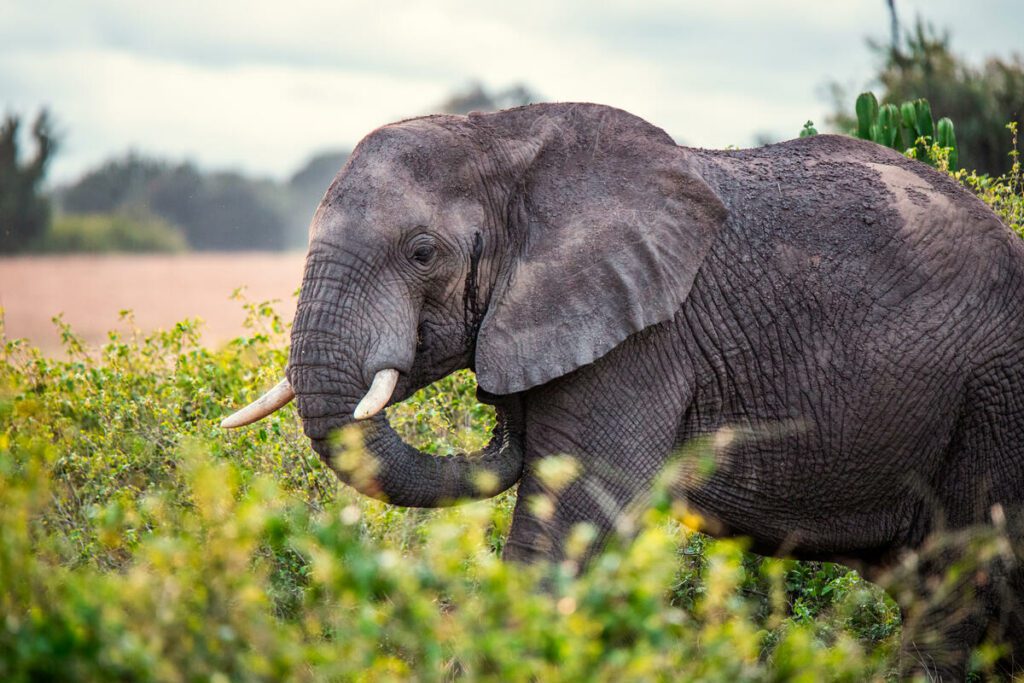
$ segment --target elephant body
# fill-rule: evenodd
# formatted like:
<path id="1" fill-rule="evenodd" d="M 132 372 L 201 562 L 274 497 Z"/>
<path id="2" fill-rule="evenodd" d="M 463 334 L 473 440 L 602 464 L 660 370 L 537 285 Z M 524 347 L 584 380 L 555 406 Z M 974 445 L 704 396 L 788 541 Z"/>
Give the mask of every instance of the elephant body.
<path id="1" fill-rule="evenodd" d="M 520 485 L 505 553 L 512 560 L 561 559 L 572 527 L 584 521 L 598 530 L 598 543 L 617 528 L 685 444 L 708 438 L 716 458 L 710 472 L 680 474 L 672 486 L 715 535 L 746 535 L 758 553 L 849 562 L 873 575 L 938 534 L 995 523 L 1016 539 L 1024 494 L 1024 325 L 1024 246 L 985 205 L 944 174 L 872 143 L 826 134 L 752 150 L 716 151 L 679 148 L 663 131 L 625 112 L 597 105 L 535 105 L 496 114 L 418 118 L 380 129 L 364 139 L 325 196 L 315 218 L 288 370 L 307 434 L 324 460 L 360 491 L 405 505 L 436 505 Z M 491 445 L 477 456 L 438 459 L 403 445 L 380 414 L 359 424 L 376 463 L 369 478 L 338 465 L 329 433 L 351 422 L 353 405 L 388 372 L 399 375 L 392 403 L 462 366 L 476 370 L 482 400 L 498 405 L 499 425 Z M 968 653 L 991 629 L 1024 654 L 1020 611 L 1002 598 L 1022 584 L 1015 563 L 1007 559 L 960 593 L 970 594 L 968 610 L 938 604 L 921 613 L 929 634 L 908 628 L 906 666 L 953 678 L 962 675 Z M 558 491 L 547 487 L 534 466 L 541 458 L 568 453 L 581 465 L 577 479 Z M 950 566 L 941 556 L 920 564 L 912 600 L 926 601 L 928 580 Z M 549 495 L 552 514 L 539 516 L 531 498 Z"/>
<path id="2" fill-rule="evenodd" d="M 677 442 L 729 425 L 749 434 L 730 449 L 722 474 L 687 496 L 735 533 L 750 536 L 762 552 L 782 549 L 812 557 L 881 561 L 904 548 L 917 546 L 938 525 L 954 528 L 987 520 L 993 503 L 1020 500 L 1024 490 L 1024 407 L 1018 398 L 1024 367 L 1024 318 L 1020 305 L 1024 275 L 1024 246 L 977 200 L 945 176 L 881 147 L 842 137 L 820 136 L 748 152 L 707 154 L 703 174 L 729 209 L 728 227 L 710 253 L 676 322 L 687 360 L 686 377 L 695 379 Z"/>
<path id="3" fill-rule="evenodd" d="M 818 136 L 755 150 L 697 153 L 702 174 L 730 211 L 726 229 L 712 246 L 684 304 L 673 318 L 637 334 L 596 362 L 534 391 L 527 405 L 527 463 L 554 453 L 575 453 L 587 466 L 583 477 L 558 495 L 554 520 L 533 520 L 523 504 L 510 534 L 508 554 L 521 559 L 555 552 L 574 524 L 588 522 L 610 532 L 625 507 L 648 489 L 671 453 L 703 434 L 726 433 L 730 438 L 710 476 L 680 491 L 715 536 L 745 536 L 760 554 L 846 562 L 874 576 L 939 530 L 969 529 L 990 522 L 993 504 L 1018 512 L 1024 496 L 1024 359 L 1024 246 L 983 205 L 948 178 L 877 145 L 836 136 Z M 931 673 L 954 680 L 961 676 L 968 644 L 979 640 L 988 623 L 983 616 L 935 639 Z M 1019 580 L 977 597 L 981 614 L 1005 612 L 1006 591 L 1016 593 Z M 1013 622 L 1011 638 L 1020 638 L 1020 604 L 1013 598 L 1001 620 Z M 545 490 L 526 470 L 519 500 Z M 950 566 L 942 562 L 928 569 L 937 577 Z M 917 659 L 929 648 L 920 642 L 914 644 Z"/>
<path id="4" fill-rule="evenodd" d="M 684 304 L 673 318 L 643 331 L 598 361 L 537 390 L 543 403 L 531 396 L 528 434 L 543 433 L 546 416 L 557 415 L 550 441 L 529 444 L 528 459 L 563 452 L 607 460 L 607 476 L 629 482 L 622 499 L 639 494 L 663 466 L 669 453 L 696 437 L 728 428 L 734 437 L 713 477 L 686 491 L 687 498 L 721 533 L 748 536 L 758 552 L 870 564 L 886 562 L 901 550 L 918 545 L 937 525 L 955 528 L 986 521 L 993 503 L 1021 501 L 1024 491 L 1024 403 L 1018 397 L 1024 372 L 1024 246 L 979 202 L 946 177 L 879 146 L 837 136 L 821 136 L 739 152 L 697 152 L 704 176 L 729 210 L 728 227 L 712 247 Z M 578 430 L 568 434 L 566 415 L 577 416 Z M 601 480 L 602 489 L 619 490 L 615 481 Z M 645 395 L 656 394 L 656 412 Z"/>

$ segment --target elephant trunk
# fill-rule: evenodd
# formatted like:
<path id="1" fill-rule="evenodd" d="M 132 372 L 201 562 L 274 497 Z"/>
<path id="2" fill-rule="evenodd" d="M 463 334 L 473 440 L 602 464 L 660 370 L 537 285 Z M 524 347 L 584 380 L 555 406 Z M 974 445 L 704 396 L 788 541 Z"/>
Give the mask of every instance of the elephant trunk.
<path id="1" fill-rule="evenodd" d="M 496 495 L 514 485 L 521 477 L 524 455 L 524 432 L 521 402 L 518 396 L 495 401 L 497 422 L 489 443 L 479 452 L 442 456 L 423 452 L 404 442 L 391 426 L 382 408 L 387 399 L 374 396 L 374 389 L 348 389 L 347 374 L 339 368 L 322 365 L 289 366 L 288 374 L 296 393 L 299 412 L 305 431 L 318 455 L 345 483 L 365 495 L 397 505 L 412 507 L 440 507 Z M 359 437 L 354 445 L 339 432 L 348 425 Z M 375 404 L 373 414 L 366 415 L 365 407 L 368 400 Z M 293 344 L 293 358 L 304 356 L 301 347 L 297 353 Z"/>
<path id="2" fill-rule="evenodd" d="M 509 488 L 520 480 L 523 466 L 524 445 L 521 407 L 517 398 L 497 406 L 497 422 L 490 441 L 482 450 L 469 454 L 439 456 L 422 452 L 406 443 L 399 437 L 383 414 L 356 423 L 365 453 L 369 458 L 349 457 L 346 447 L 332 448 L 329 439 L 313 439 L 313 447 L 338 475 L 341 480 L 365 495 L 396 505 L 411 507 L 444 507 L 464 501 L 491 497 Z"/>
<path id="3" fill-rule="evenodd" d="M 524 457 L 522 411 L 519 399 L 514 398 L 497 405 L 497 423 L 487 447 L 471 454 L 460 454 L 443 457 L 424 453 L 404 442 L 393 429 L 383 412 L 357 423 L 363 447 L 371 459 L 346 457 L 346 451 L 333 449 L 329 438 L 311 438 L 314 449 L 344 482 L 365 495 L 397 505 L 409 507 L 443 507 L 467 500 L 491 497 L 508 489 L 521 478 Z M 255 402 L 222 421 L 221 427 L 233 428 L 252 423 L 274 412 L 294 398 L 295 394 L 286 378 Z"/>
<path id="4" fill-rule="evenodd" d="M 478 453 L 443 456 L 424 453 L 402 441 L 381 410 L 388 403 L 406 397 L 414 388 L 408 375 L 416 355 L 418 311 L 400 291 L 390 291 L 388 278 L 376 278 L 367 270 L 339 271 L 338 256 L 314 251 L 309 258 L 292 333 L 292 345 L 287 373 L 306 435 L 319 455 L 338 475 L 341 480 L 366 495 L 398 505 L 420 507 L 438 507 L 464 500 L 491 497 L 518 482 L 524 465 L 522 412 L 519 397 L 496 402 L 498 420 L 491 442 Z M 337 439 L 339 429 L 353 423 L 363 448 L 353 448 L 346 438 Z"/>

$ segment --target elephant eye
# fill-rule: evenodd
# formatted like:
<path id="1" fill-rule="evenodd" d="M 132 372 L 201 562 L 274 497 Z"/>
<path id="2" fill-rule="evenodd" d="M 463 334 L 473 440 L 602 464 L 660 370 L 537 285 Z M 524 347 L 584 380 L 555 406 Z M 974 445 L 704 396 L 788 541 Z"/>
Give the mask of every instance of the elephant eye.
<path id="1" fill-rule="evenodd" d="M 411 257 L 413 260 L 421 264 L 428 264 L 434 257 L 436 250 L 433 244 L 420 244 L 412 252 Z"/>

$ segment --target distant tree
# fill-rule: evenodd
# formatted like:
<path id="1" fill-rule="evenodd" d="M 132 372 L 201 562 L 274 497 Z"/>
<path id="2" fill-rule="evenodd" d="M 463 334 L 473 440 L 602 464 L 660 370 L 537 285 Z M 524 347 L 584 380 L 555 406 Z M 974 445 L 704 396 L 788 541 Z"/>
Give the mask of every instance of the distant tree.
<path id="1" fill-rule="evenodd" d="M 522 83 L 514 84 L 506 89 L 494 92 L 490 91 L 479 81 L 473 81 L 461 90 L 454 93 L 433 109 L 439 113 L 466 114 L 472 111 L 487 112 L 524 105 L 541 100 L 539 95 Z"/>
<path id="2" fill-rule="evenodd" d="M 895 0 L 887 0 L 887 5 L 890 16 L 890 34 L 891 38 L 890 43 L 890 48 L 893 52 L 899 49 L 900 33 L 899 20 L 895 4 Z"/>
<path id="3" fill-rule="evenodd" d="M 935 118 L 948 117 L 955 123 L 961 166 L 996 175 L 1006 172 L 1012 164 L 1008 154 L 1010 144 L 1006 124 L 1011 121 L 1021 122 L 1024 117 L 1024 62 L 1019 54 L 1007 59 L 992 57 L 979 67 L 968 64 L 951 51 L 948 31 L 941 34 L 919 18 L 913 29 L 905 34 L 903 40 L 888 45 L 869 41 L 869 46 L 881 59 L 881 67 L 874 80 L 881 86 L 883 102 L 897 104 L 923 97 L 930 102 Z M 855 97 L 833 85 L 837 108 L 829 122 L 842 130 L 851 130 L 855 121 L 849 108 Z"/>
<path id="4" fill-rule="evenodd" d="M 287 202 L 281 187 L 270 181 L 252 179 L 237 173 L 207 173 L 188 163 L 174 165 L 130 153 L 124 157 L 108 161 L 86 174 L 71 186 L 62 189 L 59 194 L 62 210 L 75 213 L 107 213 L 152 214 L 180 228 L 191 248 L 199 250 L 275 250 L 285 248 Z"/>
<path id="5" fill-rule="evenodd" d="M 70 212 L 81 213 L 113 212 L 121 210 L 128 206 L 145 204 L 150 185 L 169 170 L 169 165 L 165 162 L 141 156 L 131 151 L 125 157 L 108 160 L 98 168 L 88 172 L 75 183 L 59 192 L 60 207 Z"/>
<path id="6" fill-rule="evenodd" d="M 152 211 L 182 228 L 190 245 L 197 250 L 278 250 L 285 248 L 285 224 L 278 188 L 269 181 L 255 181 L 236 173 L 203 174 L 190 164 L 183 164 L 169 170 L 153 181 L 149 189 L 148 203 Z"/>
<path id="7" fill-rule="evenodd" d="M 58 148 L 58 139 L 48 112 L 44 109 L 38 114 L 31 130 L 36 149 L 34 156 L 27 161 L 22 162 L 19 147 L 20 118 L 12 113 L 6 116 L 0 128 L 0 252 L 6 253 L 17 252 L 29 247 L 45 233 L 50 223 L 50 204 L 41 187 L 49 164 Z"/>
<path id="8" fill-rule="evenodd" d="M 330 183 L 346 162 L 351 153 L 347 150 L 331 150 L 317 153 L 312 157 L 290 177 L 288 183 L 291 188 L 298 191 L 319 191 L 320 196 L 324 193 Z"/>

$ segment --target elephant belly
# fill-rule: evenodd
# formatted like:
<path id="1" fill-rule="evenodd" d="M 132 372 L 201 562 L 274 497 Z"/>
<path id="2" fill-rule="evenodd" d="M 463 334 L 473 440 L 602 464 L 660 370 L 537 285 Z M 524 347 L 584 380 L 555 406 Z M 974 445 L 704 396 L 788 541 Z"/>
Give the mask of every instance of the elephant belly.
<path id="1" fill-rule="evenodd" d="M 888 335 L 901 352 L 883 344 L 855 344 L 845 347 L 817 340 L 809 333 L 791 338 L 802 342 L 799 348 L 750 348 L 719 359 L 700 370 L 694 398 L 683 420 L 677 441 L 681 444 L 698 435 L 714 434 L 711 475 L 686 487 L 685 497 L 697 510 L 719 524 L 722 533 L 748 535 L 761 553 L 815 556 L 858 556 L 904 545 L 922 533 L 924 503 L 938 479 L 956 423 L 965 381 L 954 363 L 932 364 L 936 354 L 913 349 L 913 341 L 897 335 Z M 906 358 L 922 358 L 920 364 Z"/>
<path id="2" fill-rule="evenodd" d="M 845 453 L 812 452 L 802 447 L 762 446 L 745 445 L 716 454 L 717 470 L 705 481 L 684 491 L 686 502 L 705 518 L 706 530 L 714 535 L 744 536 L 751 538 L 753 550 L 762 554 L 814 558 L 841 558 L 880 554 L 905 545 L 922 535 L 928 523 L 920 517 L 925 487 L 915 483 L 923 478 L 905 463 L 908 458 L 897 455 L 893 460 L 902 464 L 870 472 L 850 462 Z M 930 459 L 941 460 L 941 452 L 936 452 Z"/>

